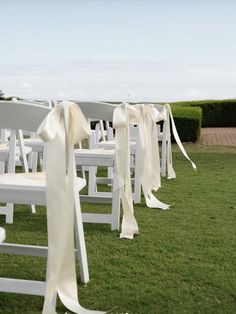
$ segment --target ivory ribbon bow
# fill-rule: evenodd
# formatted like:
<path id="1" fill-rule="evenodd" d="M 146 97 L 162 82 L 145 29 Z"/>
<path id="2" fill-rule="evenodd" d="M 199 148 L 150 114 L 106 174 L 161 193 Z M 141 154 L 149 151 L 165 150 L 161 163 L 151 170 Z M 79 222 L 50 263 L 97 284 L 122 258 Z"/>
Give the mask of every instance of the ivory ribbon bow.
<path id="1" fill-rule="evenodd" d="M 123 209 L 123 216 L 122 221 L 120 238 L 124 238 L 133 239 L 134 234 L 139 234 L 138 225 L 134 215 L 133 200 L 131 183 L 130 168 L 130 152 L 129 129 L 129 123 L 137 123 L 139 120 L 139 111 L 133 106 L 122 104 L 114 110 L 113 121 L 113 126 L 116 130 L 115 140 L 116 146 L 116 168 L 118 180 L 120 185 L 122 205 Z"/>
<path id="2" fill-rule="evenodd" d="M 58 294 L 63 304 L 71 311 L 80 314 L 105 313 L 97 311 L 91 311 L 83 308 L 78 301 L 74 251 L 74 208 L 76 200 L 79 196 L 75 186 L 76 172 L 74 157 L 74 144 L 88 137 L 89 133 L 89 126 L 82 112 L 76 104 L 69 102 L 64 102 L 59 106 L 53 108 L 43 121 L 38 130 L 39 136 L 46 142 L 48 142 L 48 152 L 46 168 L 46 174 L 47 186 L 46 190 L 47 208 L 48 236 L 48 254 L 47 269 L 46 292 L 43 310 L 43 314 L 55 314 L 56 312 L 53 306 L 53 299 L 58 292 Z"/>
<path id="3" fill-rule="evenodd" d="M 136 144 L 139 145 L 139 150 L 137 158 L 140 165 L 139 174 L 135 174 L 141 176 L 141 181 L 143 192 L 145 197 L 146 205 L 150 208 L 159 208 L 165 210 L 170 206 L 162 202 L 157 199 L 152 192 L 152 190 L 157 191 L 161 185 L 160 168 L 160 160 L 159 153 L 158 136 L 157 132 L 156 123 L 160 121 L 161 117 L 157 109 L 151 105 L 147 105 L 141 104 L 136 106 L 140 112 L 139 135 L 139 143 Z"/>
<path id="4" fill-rule="evenodd" d="M 172 127 L 172 131 L 176 142 L 182 153 L 185 157 L 185 158 L 189 160 L 194 170 L 198 169 L 197 168 L 196 166 L 189 157 L 182 144 L 178 134 L 174 120 L 172 113 L 171 108 L 169 104 L 164 104 L 166 105 L 162 106 L 161 114 L 162 118 L 163 121 L 167 121 L 168 125 L 168 132 L 170 132 L 169 119 L 170 117 Z M 171 144 L 169 141 L 168 144 L 167 151 L 168 149 L 167 167 L 168 179 L 171 179 L 176 178 L 176 175 L 171 163 L 169 159 L 171 155 Z"/>

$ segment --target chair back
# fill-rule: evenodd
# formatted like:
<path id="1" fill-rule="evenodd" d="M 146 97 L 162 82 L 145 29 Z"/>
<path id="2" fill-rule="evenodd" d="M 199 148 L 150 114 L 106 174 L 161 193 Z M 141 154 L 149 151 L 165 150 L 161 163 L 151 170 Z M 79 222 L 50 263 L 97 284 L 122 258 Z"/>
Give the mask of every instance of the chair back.
<path id="1" fill-rule="evenodd" d="M 108 121 L 112 121 L 113 119 L 113 115 L 114 111 L 117 107 L 117 105 L 109 104 L 110 103 L 99 102 L 77 101 L 76 103 L 78 104 L 81 110 L 87 119 L 102 120 Z"/>
<path id="2" fill-rule="evenodd" d="M 36 132 L 40 124 L 45 117 L 51 109 L 45 105 L 33 104 L 21 101 L 16 102 L 10 101 L 0 101 L 0 125 L 1 129 L 22 129 L 28 131 Z"/>

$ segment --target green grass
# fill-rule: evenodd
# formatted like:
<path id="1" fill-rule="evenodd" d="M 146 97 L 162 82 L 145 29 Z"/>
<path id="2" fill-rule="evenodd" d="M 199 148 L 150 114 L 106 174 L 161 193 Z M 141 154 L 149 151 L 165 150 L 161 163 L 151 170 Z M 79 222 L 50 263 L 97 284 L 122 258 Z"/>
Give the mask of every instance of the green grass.
<path id="1" fill-rule="evenodd" d="M 174 313 L 236 313 L 236 231 L 235 227 L 236 217 L 236 149 L 230 148 L 214 148 L 207 149 L 198 145 L 188 145 L 187 149 L 198 168 L 197 172 L 192 171 L 190 164 L 174 148 L 174 164 L 177 175 L 177 180 L 162 180 L 162 187 L 157 194 L 160 200 L 173 205 L 169 211 L 161 211 L 157 209 L 149 209 L 144 206 L 144 201 L 140 206 L 135 205 L 135 212 L 141 233 L 132 240 L 119 240 L 119 232 L 111 232 L 109 227 L 105 225 L 96 225 L 84 224 L 89 263 L 90 276 L 91 280 L 87 286 L 79 283 L 78 291 L 80 303 L 85 307 L 92 309 L 109 310 L 113 313 L 143 314 Z M 7 231 L 7 241 L 46 245 L 46 229 L 45 208 L 39 208 L 36 215 L 30 214 L 28 207 L 18 206 L 15 211 L 14 225 L 6 225 L 2 216 L 0 221 Z M 20 257 L 0 255 L 0 276 L 13 276 L 21 278 L 44 280 L 45 258 Z M 43 298 L 39 297 L 0 293 L 0 313 L 41 313 Z M 60 303 L 57 311 L 62 314 L 66 311 Z M 108 211 L 109 205 L 101 205 L 100 210 Z M 91 205 L 83 204 L 82 208 L 86 210 L 91 209 Z"/>

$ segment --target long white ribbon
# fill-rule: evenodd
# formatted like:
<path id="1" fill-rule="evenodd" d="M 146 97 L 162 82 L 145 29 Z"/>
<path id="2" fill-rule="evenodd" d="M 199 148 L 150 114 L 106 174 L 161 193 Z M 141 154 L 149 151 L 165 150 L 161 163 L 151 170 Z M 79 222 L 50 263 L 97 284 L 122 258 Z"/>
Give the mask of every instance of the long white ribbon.
<path id="1" fill-rule="evenodd" d="M 196 166 L 189 157 L 183 145 L 182 144 L 177 131 L 173 116 L 171 108 L 169 104 L 165 104 L 162 111 L 163 120 L 168 122 L 169 124 L 169 117 L 171 122 L 172 127 L 172 131 L 176 142 L 183 155 L 185 156 L 185 158 L 189 160 L 194 170 L 198 170 Z M 167 165 L 168 179 L 176 178 L 176 175 L 172 165 L 170 162 L 170 160 L 167 160 Z M 171 146 L 170 148 L 171 143 L 170 142 L 168 148 L 169 152 L 169 156 L 171 154 L 170 150 Z"/>
<path id="2" fill-rule="evenodd" d="M 47 190 L 46 188 L 47 208 L 48 238 L 48 252 L 47 271 L 46 292 L 43 310 L 43 314 L 55 314 L 56 312 L 53 306 L 53 300 L 57 292 L 63 304 L 71 311 L 80 314 L 105 313 L 103 312 L 87 310 L 80 305 L 78 300 L 75 264 L 74 247 L 74 214 L 75 198 L 79 198 L 75 183 L 76 177 L 76 171 L 74 157 L 74 145 L 85 138 L 89 136 L 89 126 L 84 116 L 79 108 L 76 104 L 69 102 L 64 102 L 59 106 L 53 108 L 39 127 L 38 133 L 41 138 L 48 143 L 48 152 L 46 170 Z"/>
<path id="3" fill-rule="evenodd" d="M 121 231 L 120 238 L 125 238 L 132 239 L 134 235 L 139 233 L 138 229 L 138 225 L 134 215 L 133 201 L 131 181 L 130 170 L 130 152 L 129 129 L 129 123 L 136 123 L 139 119 L 139 112 L 132 106 L 122 104 L 114 110 L 113 121 L 113 126 L 116 130 L 115 138 L 116 150 L 116 170 L 121 192 L 121 198 L 123 211 L 123 215 L 121 227 Z"/>
<path id="4" fill-rule="evenodd" d="M 160 201 L 155 197 L 151 190 L 157 191 L 161 185 L 160 168 L 160 162 L 159 151 L 158 138 L 156 124 L 162 118 L 158 110 L 154 106 L 150 105 L 145 105 L 141 104 L 136 106 L 140 112 L 139 135 L 139 143 L 140 149 L 139 153 L 142 158 L 139 158 L 140 166 L 140 170 L 141 182 L 144 195 L 147 207 L 154 208 L 159 208 L 165 210 L 169 208 L 170 206 Z"/>
<path id="5" fill-rule="evenodd" d="M 164 122 L 163 129 L 163 138 L 162 140 L 167 142 L 167 144 L 166 157 L 162 157 L 165 158 L 166 158 L 167 174 L 167 178 L 169 179 L 173 179 L 177 177 L 176 176 L 171 160 L 172 156 L 171 148 L 170 136 L 170 116 L 169 109 L 167 105 L 155 105 L 156 109 L 157 107 L 160 114 L 160 121 L 162 121 Z M 169 140 L 166 139 L 170 138 L 169 139 Z"/>

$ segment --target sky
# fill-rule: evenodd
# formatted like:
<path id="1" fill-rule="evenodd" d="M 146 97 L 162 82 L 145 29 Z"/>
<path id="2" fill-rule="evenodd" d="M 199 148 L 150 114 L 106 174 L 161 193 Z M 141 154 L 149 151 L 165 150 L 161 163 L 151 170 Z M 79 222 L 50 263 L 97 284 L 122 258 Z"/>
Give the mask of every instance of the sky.
<path id="1" fill-rule="evenodd" d="M 0 88 L 6 95 L 42 99 L 59 99 L 133 101 L 173 101 L 180 100 L 236 98 L 236 0 L 230 0 L 159 0 L 40 0 L 0 0 Z"/>

